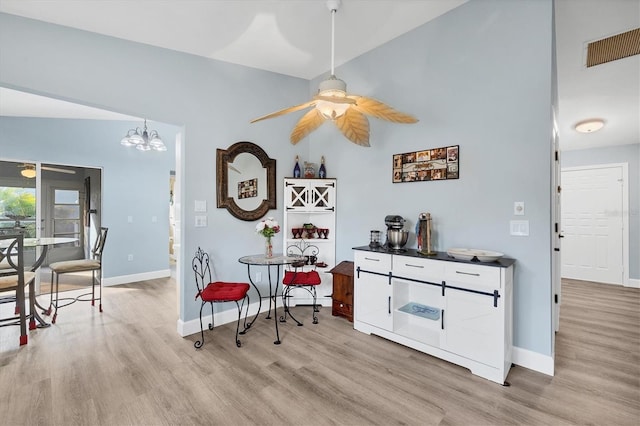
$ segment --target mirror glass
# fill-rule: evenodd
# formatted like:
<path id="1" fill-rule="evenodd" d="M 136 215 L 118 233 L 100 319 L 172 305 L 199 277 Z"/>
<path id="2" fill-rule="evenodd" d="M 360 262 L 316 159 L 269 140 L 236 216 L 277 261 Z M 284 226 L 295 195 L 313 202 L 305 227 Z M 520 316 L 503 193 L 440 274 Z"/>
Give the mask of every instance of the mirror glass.
<path id="1" fill-rule="evenodd" d="M 254 155 L 247 153 L 241 153 L 235 158 L 233 162 L 228 163 L 228 195 L 233 198 L 240 209 L 247 211 L 251 211 L 257 209 L 265 198 L 267 198 L 267 175 L 266 170 Z"/>
<path id="2" fill-rule="evenodd" d="M 232 215 L 240 219 L 248 221 L 260 219 L 271 209 L 276 209 L 275 172 L 275 160 L 268 157 L 265 151 L 257 145 L 250 142 L 237 142 L 225 150 L 217 149 L 217 208 L 227 208 Z"/>

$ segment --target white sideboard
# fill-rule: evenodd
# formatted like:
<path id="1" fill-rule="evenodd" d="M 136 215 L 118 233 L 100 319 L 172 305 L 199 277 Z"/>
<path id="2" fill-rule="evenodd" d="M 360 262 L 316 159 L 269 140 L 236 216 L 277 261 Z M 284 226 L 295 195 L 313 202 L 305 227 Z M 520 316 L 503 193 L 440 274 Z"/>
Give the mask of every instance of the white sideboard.
<path id="1" fill-rule="evenodd" d="M 443 253 L 427 257 L 410 248 L 397 254 L 382 248 L 373 249 L 366 246 L 354 248 L 354 329 L 369 334 L 374 334 L 470 369 L 472 373 L 497 383 L 505 384 L 512 361 L 512 304 L 513 271 L 515 260 L 503 258 L 495 262 L 458 261 Z"/>

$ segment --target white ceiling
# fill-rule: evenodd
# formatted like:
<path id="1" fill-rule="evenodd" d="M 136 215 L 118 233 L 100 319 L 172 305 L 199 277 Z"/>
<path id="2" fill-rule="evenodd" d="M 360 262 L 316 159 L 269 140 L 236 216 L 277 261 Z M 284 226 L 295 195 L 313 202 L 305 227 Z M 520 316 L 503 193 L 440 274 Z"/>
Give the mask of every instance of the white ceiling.
<path id="1" fill-rule="evenodd" d="M 0 12 L 17 15 L 207 57 L 309 79 L 325 74 L 330 68 L 331 16 L 325 0 L 101 0 L 89 1 L 67 0 L 1 0 Z M 560 140 L 563 150 L 635 143 L 640 142 L 640 55 L 587 69 L 584 65 L 584 52 L 586 43 L 640 26 L 640 0 L 556 0 L 556 28 L 558 61 L 559 121 Z M 336 67 L 466 2 L 466 0 L 344 0 L 336 16 Z M 133 117 L 85 108 L 65 102 L 61 110 L 53 100 L 31 95 L 26 99 L 21 99 L 21 93 L 0 88 L 0 115 L 15 116 L 44 116 L 70 118 L 128 119 Z M 604 118 L 607 124 L 602 131 L 591 134 L 579 134 L 572 129 L 576 122 L 594 117 Z"/>

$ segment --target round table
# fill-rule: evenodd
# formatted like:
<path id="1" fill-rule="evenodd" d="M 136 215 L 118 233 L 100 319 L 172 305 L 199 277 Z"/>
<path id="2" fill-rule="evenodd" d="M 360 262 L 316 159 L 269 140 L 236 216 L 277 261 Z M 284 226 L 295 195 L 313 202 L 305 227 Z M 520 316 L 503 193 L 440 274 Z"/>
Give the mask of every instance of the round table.
<path id="1" fill-rule="evenodd" d="M 258 288 L 252 279 L 251 266 L 266 266 L 268 271 L 269 291 L 269 310 L 266 319 L 271 319 L 271 303 L 272 297 L 274 304 L 274 320 L 276 332 L 276 339 L 273 344 L 279 345 L 281 343 L 279 335 L 276 298 L 280 276 L 280 266 L 291 264 L 302 259 L 300 256 L 290 256 L 279 253 L 267 258 L 264 254 L 251 255 L 242 257 L 237 261 L 247 265 L 248 276 L 251 284 L 258 293 L 259 301 L 259 306 L 258 311 L 253 319 L 240 334 L 244 334 L 253 324 L 261 311 L 261 305 L 262 297 Z M 273 284 L 271 268 L 275 266 L 277 268 L 275 284 Z"/>

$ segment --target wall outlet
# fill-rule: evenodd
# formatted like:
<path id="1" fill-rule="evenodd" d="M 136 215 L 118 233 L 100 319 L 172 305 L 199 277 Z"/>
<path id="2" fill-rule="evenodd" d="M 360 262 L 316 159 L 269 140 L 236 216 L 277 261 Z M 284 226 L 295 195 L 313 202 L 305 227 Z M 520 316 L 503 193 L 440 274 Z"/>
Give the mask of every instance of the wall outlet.
<path id="1" fill-rule="evenodd" d="M 128 261 L 133 261 L 133 254 L 129 254 L 128 257 Z"/>

